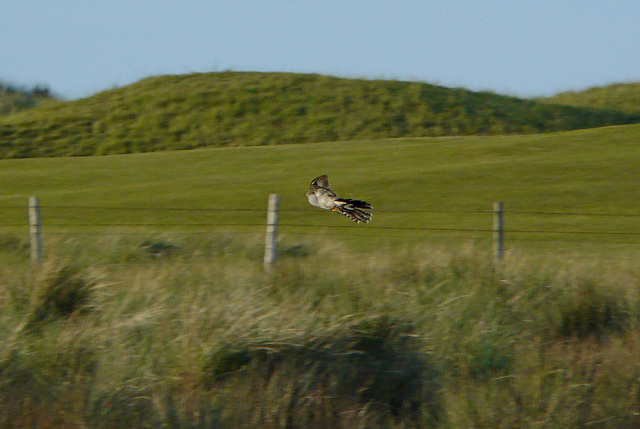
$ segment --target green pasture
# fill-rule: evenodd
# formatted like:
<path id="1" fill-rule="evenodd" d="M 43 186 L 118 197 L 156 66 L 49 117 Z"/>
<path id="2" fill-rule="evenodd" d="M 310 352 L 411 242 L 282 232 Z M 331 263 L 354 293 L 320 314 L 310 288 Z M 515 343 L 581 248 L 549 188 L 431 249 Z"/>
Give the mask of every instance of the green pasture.
<path id="1" fill-rule="evenodd" d="M 492 202 L 504 201 L 508 249 L 562 250 L 574 254 L 636 254 L 640 246 L 640 125 L 629 125 L 540 135 L 438 138 L 416 138 L 337 142 L 314 144 L 205 149 L 110 156 L 0 160 L 0 234 L 26 237 L 28 229 L 27 214 L 28 196 L 41 198 L 43 234 L 106 233 L 202 233 L 226 231 L 262 235 L 269 193 L 280 194 L 280 232 L 283 239 L 296 242 L 312 236 L 325 235 L 359 249 L 390 245 L 471 240 L 482 246 L 491 244 Z M 369 225 L 355 225 L 346 218 L 311 207 L 304 196 L 311 178 L 328 173 L 333 189 L 341 196 L 368 200 L 374 207 L 374 218 Z"/>

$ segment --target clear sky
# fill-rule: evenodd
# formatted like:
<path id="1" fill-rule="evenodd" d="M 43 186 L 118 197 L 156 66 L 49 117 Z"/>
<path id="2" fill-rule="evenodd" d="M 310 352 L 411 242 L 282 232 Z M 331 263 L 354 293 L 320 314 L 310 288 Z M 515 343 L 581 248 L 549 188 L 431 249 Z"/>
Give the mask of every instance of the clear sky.
<path id="1" fill-rule="evenodd" d="M 343 0 L 182 0 L 0 0 L 0 80 L 23 86 L 45 85 L 58 95 L 68 99 L 84 97 L 109 88 L 123 86 L 152 75 L 230 70 L 277 71 L 316 73 L 348 77 L 412 80 L 527 97 L 622 82 L 640 81 L 640 0 Z"/>

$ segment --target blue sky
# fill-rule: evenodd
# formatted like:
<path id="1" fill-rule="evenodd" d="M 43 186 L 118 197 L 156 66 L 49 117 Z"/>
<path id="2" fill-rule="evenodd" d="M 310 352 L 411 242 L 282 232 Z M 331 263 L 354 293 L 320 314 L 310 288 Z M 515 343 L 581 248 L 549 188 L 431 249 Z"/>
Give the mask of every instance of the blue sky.
<path id="1" fill-rule="evenodd" d="M 412 80 L 527 97 L 622 82 L 640 81 L 640 0 L 455 0 L 449 1 L 305 0 L 221 1 L 187 0 L 112 0 L 108 1 L 48 0 L 0 0 L 0 80 L 28 87 L 41 83 L 66 99 L 81 98 L 109 88 L 123 86 L 152 75 L 232 70 L 280 71 L 329 74 L 336 76 Z"/>

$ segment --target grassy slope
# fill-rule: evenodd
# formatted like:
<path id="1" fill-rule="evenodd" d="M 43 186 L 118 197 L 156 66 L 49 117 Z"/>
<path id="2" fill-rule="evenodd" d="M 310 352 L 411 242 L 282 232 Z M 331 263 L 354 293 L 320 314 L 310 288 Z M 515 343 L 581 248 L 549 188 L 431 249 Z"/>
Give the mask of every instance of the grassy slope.
<path id="1" fill-rule="evenodd" d="M 227 148 L 102 157 L 13 160 L 0 161 L 0 206 L 5 207 L 0 232 L 25 231 L 25 207 L 28 195 L 38 195 L 42 201 L 45 232 L 90 230 L 104 232 L 109 224 L 117 231 L 122 224 L 150 224 L 146 230 L 203 231 L 225 229 L 262 232 L 268 194 L 277 192 L 281 197 L 281 231 L 285 233 L 350 235 L 359 248 L 389 242 L 434 240 L 438 237 L 477 237 L 488 243 L 489 232 L 432 231 L 428 229 L 490 229 L 491 214 L 472 211 L 490 211 L 493 201 L 504 200 L 508 211 L 507 230 L 600 231 L 638 232 L 638 216 L 558 216 L 517 214 L 513 211 L 636 214 L 640 194 L 638 168 L 640 161 L 640 125 L 626 126 L 528 136 L 435 138 L 359 141 L 271 147 Z M 328 173 L 335 190 L 341 195 L 366 199 L 374 204 L 374 219 L 370 225 L 355 225 L 339 216 L 310 207 L 303 195 L 312 177 Z M 629 240 L 638 243 L 637 235 L 560 234 L 541 235 L 512 232 L 509 244 L 557 249 L 560 240 L 575 250 L 573 241 L 603 243 Z M 74 210 L 50 208 L 57 206 L 148 208 L 152 210 Z M 251 211 L 166 211 L 162 208 L 209 209 L 247 209 Z M 420 230 L 399 230 L 395 227 L 426 229 Z"/>
<path id="2" fill-rule="evenodd" d="M 617 110 L 635 114 L 640 113 L 640 82 L 636 83 L 617 84 L 600 87 L 596 87 L 577 92 L 564 92 L 551 97 L 541 98 L 537 100 L 546 103 L 589 108 L 604 108 Z"/>
<path id="3" fill-rule="evenodd" d="M 109 154 L 207 147 L 257 145 L 363 139 L 391 137 L 526 133 L 557 131 L 640 121 L 640 115 L 614 111 L 551 105 L 488 93 L 476 93 L 460 89 L 450 89 L 423 83 L 342 79 L 316 75 L 226 72 L 149 78 L 132 85 L 100 93 L 86 99 L 46 106 L 0 118 L 0 157 L 20 157 Z"/>

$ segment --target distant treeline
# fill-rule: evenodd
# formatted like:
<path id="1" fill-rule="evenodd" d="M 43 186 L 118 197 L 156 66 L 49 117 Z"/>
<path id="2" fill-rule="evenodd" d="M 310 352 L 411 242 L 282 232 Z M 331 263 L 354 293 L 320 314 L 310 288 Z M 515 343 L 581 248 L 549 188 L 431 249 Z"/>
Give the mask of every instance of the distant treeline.
<path id="1" fill-rule="evenodd" d="M 53 103 L 10 115 L 0 116 L 0 157 L 79 156 L 227 146 L 264 145 L 397 137 L 521 134 L 551 132 L 640 122 L 640 114 L 608 109 L 559 105 L 484 92 L 474 92 L 458 88 L 451 89 L 426 83 L 338 78 L 319 75 L 281 73 L 221 72 L 147 78 L 137 83 L 103 92 L 81 100 Z"/>

